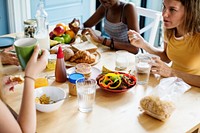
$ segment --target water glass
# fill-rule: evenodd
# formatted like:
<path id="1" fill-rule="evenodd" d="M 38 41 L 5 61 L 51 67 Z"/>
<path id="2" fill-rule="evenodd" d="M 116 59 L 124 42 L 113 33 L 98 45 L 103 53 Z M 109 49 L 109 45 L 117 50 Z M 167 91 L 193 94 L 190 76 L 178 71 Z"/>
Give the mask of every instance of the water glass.
<path id="1" fill-rule="evenodd" d="M 84 112 L 88 112 L 92 111 L 94 102 L 95 101 L 96 87 L 96 80 L 94 79 L 87 79 L 81 78 L 77 80 L 76 81 L 76 85 L 78 100 L 78 105 L 79 111 Z"/>
<path id="2" fill-rule="evenodd" d="M 144 85 L 148 83 L 149 79 L 150 72 L 151 66 L 149 63 L 151 62 L 151 58 L 148 56 L 144 54 L 140 54 L 136 56 L 135 61 L 135 65 L 136 63 L 135 68 L 136 76 L 137 80 L 137 84 Z"/>
<path id="3" fill-rule="evenodd" d="M 127 68 L 129 64 L 128 56 L 128 52 L 124 50 L 120 50 L 116 51 L 116 61 L 115 59 L 116 68 L 120 70 L 123 70 Z"/>

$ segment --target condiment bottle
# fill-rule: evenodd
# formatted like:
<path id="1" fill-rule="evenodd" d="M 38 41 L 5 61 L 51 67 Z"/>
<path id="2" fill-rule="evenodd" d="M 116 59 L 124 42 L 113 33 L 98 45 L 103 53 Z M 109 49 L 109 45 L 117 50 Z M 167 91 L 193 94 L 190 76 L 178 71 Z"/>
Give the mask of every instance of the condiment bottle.
<path id="1" fill-rule="evenodd" d="M 50 50 L 50 40 L 48 32 L 48 26 L 47 17 L 48 15 L 44 8 L 44 4 L 43 0 L 40 0 L 40 2 L 38 6 L 38 9 L 37 9 L 35 17 L 36 17 L 37 23 L 37 30 L 35 36 L 35 37 L 38 41 L 39 45 L 41 49 L 45 49 Z"/>
<path id="2" fill-rule="evenodd" d="M 55 73 L 56 81 L 61 83 L 66 81 L 67 77 L 65 64 L 64 59 L 64 55 L 62 49 L 61 45 L 60 47 L 59 45 L 57 56 L 56 64 Z"/>

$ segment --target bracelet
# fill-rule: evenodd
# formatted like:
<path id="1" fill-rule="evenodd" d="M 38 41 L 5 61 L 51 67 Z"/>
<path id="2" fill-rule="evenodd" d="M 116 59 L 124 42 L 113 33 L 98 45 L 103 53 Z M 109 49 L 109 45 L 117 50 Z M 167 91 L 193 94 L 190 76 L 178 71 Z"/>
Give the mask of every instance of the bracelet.
<path id="1" fill-rule="evenodd" d="M 107 38 L 104 38 L 103 43 L 102 44 L 106 46 Z"/>
<path id="2" fill-rule="evenodd" d="M 36 80 L 32 77 L 28 76 L 26 76 L 25 74 L 24 79 L 27 78 L 32 79 L 34 81 Z"/>
<path id="3" fill-rule="evenodd" d="M 113 50 L 114 50 L 114 41 L 111 37 L 110 49 Z"/>

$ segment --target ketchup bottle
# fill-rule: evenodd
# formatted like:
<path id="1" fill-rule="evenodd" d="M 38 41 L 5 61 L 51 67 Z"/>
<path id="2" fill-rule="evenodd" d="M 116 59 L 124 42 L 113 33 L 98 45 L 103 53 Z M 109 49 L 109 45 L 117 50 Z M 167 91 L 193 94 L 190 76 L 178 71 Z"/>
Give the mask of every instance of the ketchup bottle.
<path id="1" fill-rule="evenodd" d="M 58 82 L 62 83 L 66 81 L 67 79 L 66 69 L 64 59 L 64 55 L 62 49 L 61 45 L 60 47 L 59 45 L 57 56 L 56 65 L 55 72 L 56 82 Z"/>

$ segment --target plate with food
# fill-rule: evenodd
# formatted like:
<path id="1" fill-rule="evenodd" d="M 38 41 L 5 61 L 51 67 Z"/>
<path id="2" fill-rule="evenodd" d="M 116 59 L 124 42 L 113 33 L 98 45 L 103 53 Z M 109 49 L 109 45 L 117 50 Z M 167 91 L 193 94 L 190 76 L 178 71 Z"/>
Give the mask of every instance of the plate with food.
<path id="1" fill-rule="evenodd" d="M 94 79 L 96 79 L 99 74 L 101 74 L 101 72 L 98 68 L 88 65 L 90 64 L 85 63 L 81 63 L 77 64 L 75 67 L 72 67 L 67 69 L 67 78 L 68 76 L 69 75 L 73 73 L 80 73 L 84 75 L 84 77 Z"/>
<path id="2" fill-rule="evenodd" d="M 132 88 L 132 87 L 136 85 L 136 77 L 130 74 L 121 72 L 112 72 L 108 73 L 103 73 L 97 76 L 99 77 L 96 78 L 97 82 L 97 83 L 101 89 L 111 92 L 116 93 L 120 93 L 125 92 Z"/>
<path id="3" fill-rule="evenodd" d="M 98 48 L 90 47 L 86 47 L 88 48 L 82 47 L 82 49 L 79 47 L 83 45 L 77 46 L 79 45 L 75 46 L 67 45 L 66 44 L 62 45 L 60 44 L 62 48 L 64 56 L 65 63 L 66 67 L 72 67 L 79 63 L 87 63 L 93 66 L 94 65 L 98 63 L 101 57 L 101 55 L 96 49 Z M 52 54 L 56 54 L 57 52 L 58 46 L 60 45 L 57 45 L 55 46 L 50 49 L 50 53 Z"/>
<path id="4" fill-rule="evenodd" d="M 71 67 L 74 66 L 79 63 L 87 63 L 91 65 L 92 66 L 98 63 L 101 57 L 100 53 L 96 51 L 96 52 L 91 53 L 88 51 L 77 51 L 77 53 L 76 51 L 72 57 L 70 57 L 70 59 L 65 62 L 65 64 L 67 67 Z M 64 54 L 65 56 L 65 51 Z M 66 60 L 66 57 L 65 58 Z"/>

